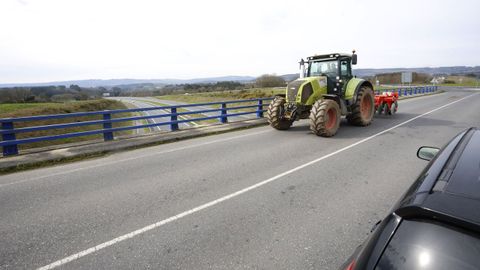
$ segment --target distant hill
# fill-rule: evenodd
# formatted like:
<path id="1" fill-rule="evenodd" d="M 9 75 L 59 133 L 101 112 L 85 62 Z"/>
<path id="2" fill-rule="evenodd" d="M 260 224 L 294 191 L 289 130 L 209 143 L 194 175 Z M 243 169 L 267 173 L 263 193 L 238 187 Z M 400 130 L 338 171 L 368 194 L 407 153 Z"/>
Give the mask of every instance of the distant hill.
<path id="1" fill-rule="evenodd" d="M 411 72 L 424 73 L 432 75 L 448 75 L 467 74 L 471 73 L 472 74 L 480 75 L 480 66 L 471 67 L 463 66 L 454 66 L 450 67 L 437 67 L 433 68 L 429 67 L 413 68 L 396 68 L 374 69 L 354 69 L 353 74 L 359 77 L 373 76 L 377 74 L 387 73 L 406 72 Z"/>
<path id="2" fill-rule="evenodd" d="M 454 75 L 475 74 L 480 77 L 480 66 L 471 67 L 463 66 L 453 66 L 451 67 L 437 67 L 433 68 L 429 67 L 413 68 L 395 68 L 373 69 L 354 69 L 353 74 L 359 77 L 369 77 L 374 76 L 378 74 L 392 73 L 403 72 L 409 72 L 424 73 L 432 75 Z M 300 76 L 297 72 L 296 74 L 286 74 L 281 76 L 284 80 L 288 82 L 296 79 Z"/>
<path id="3" fill-rule="evenodd" d="M 117 79 L 103 80 L 95 79 L 62 81 L 58 81 L 43 83 L 18 83 L 0 84 L 0 88 L 5 87 L 12 87 L 21 86 L 25 87 L 40 86 L 49 86 L 53 85 L 58 86 L 63 85 L 68 86 L 73 85 L 77 85 L 81 87 L 108 87 L 150 84 L 154 84 L 158 86 L 166 85 L 185 84 L 212 83 L 227 81 L 231 81 L 244 83 L 254 81 L 257 77 L 249 76 L 225 76 L 221 77 L 202 78 L 190 79 Z M 433 75 L 446 75 L 469 74 L 475 74 L 480 77 L 480 66 L 471 67 L 463 66 L 454 66 L 450 67 L 437 67 L 433 68 L 429 67 L 411 68 L 395 68 L 373 69 L 354 69 L 353 74 L 359 77 L 366 77 L 373 76 L 377 74 L 401 72 L 410 72 L 425 73 Z M 291 81 L 298 78 L 298 72 L 294 74 L 290 74 L 280 75 L 287 81 Z"/>
<path id="4" fill-rule="evenodd" d="M 127 85 L 154 84 L 158 85 L 177 84 L 209 83 L 212 83 L 226 81 L 245 82 L 249 82 L 255 80 L 255 77 L 247 76 L 224 76 L 222 77 L 203 78 L 191 79 L 117 79 L 103 80 L 95 79 L 79 80 L 61 81 L 57 81 L 42 83 L 20 83 L 0 84 L 0 87 L 20 87 L 43 86 L 49 86 L 53 85 L 58 86 L 63 85 L 67 86 L 73 85 L 77 85 L 81 87 L 110 87 L 122 85 Z"/>

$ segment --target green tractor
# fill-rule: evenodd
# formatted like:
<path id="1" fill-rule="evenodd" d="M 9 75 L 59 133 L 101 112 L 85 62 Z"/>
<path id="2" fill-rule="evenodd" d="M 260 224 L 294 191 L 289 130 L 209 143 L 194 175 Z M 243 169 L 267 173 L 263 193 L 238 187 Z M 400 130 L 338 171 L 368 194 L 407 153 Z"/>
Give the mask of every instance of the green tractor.
<path id="1" fill-rule="evenodd" d="M 270 125 L 274 128 L 280 130 L 289 129 L 295 120 L 310 118 L 310 128 L 317 136 L 329 137 L 335 135 L 340 125 L 341 115 L 345 116 L 350 125 L 365 126 L 371 124 L 374 113 L 374 94 L 372 84 L 365 80 L 357 78 L 352 75 L 352 66 L 358 61 L 354 50 L 352 54 L 342 54 L 336 53 L 312 56 L 300 61 L 300 78 L 291 82 L 287 85 L 286 94 L 276 96 L 269 106 L 267 112 L 267 118 Z"/>

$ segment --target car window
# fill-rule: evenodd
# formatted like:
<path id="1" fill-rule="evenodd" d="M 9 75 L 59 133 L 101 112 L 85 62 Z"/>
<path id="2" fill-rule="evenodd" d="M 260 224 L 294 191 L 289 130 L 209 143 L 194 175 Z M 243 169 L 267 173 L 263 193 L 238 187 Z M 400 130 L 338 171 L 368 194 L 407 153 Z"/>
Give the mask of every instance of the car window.
<path id="1" fill-rule="evenodd" d="M 404 220 L 399 227 L 387 246 L 378 263 L 375 270 L 398 269 L 408 269 L 412 270 L 419 269 L 426 270 L 433 269 L 438 270 L 445 269 L 465 269 L 472 270 L 480 268 L 479 260 L 480 254 L 480 236 L 454 227 L 434 222 L 426 221 Z"/>

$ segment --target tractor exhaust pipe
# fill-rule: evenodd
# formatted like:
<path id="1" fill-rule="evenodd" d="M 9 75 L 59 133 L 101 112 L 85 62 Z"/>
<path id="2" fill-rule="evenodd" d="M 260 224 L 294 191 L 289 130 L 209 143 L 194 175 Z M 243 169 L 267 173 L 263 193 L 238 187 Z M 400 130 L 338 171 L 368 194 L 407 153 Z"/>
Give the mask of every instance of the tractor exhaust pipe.
<path id="1" fill-rule="evenodd" d="M 299 63 L 300 65 L 300 76 L 299 76 L 300 78 L 304 78 L 305 70 L 305 62 L 303 58 L 302 58 Z"/>

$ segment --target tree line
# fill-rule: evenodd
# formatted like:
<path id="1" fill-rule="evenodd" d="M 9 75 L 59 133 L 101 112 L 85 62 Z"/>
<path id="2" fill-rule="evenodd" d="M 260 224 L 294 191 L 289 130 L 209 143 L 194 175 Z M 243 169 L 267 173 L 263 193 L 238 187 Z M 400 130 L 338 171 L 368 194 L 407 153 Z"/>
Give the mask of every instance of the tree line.
<path id="1" fill-rule="evenodd" d="M 0 88 L 0 103 L 15 103 L 48 102 L 65 102 L 70 101 L 96 99 L 101 98 L 105 92 L 112 96 L 153 96 L 188 93 L 195 93 L 221 91 L 242 90 L 246 89 L 272 87 L 282 87 L 286 85 L 285 80 L 280 76 L 266 74 L 259 77 L 254 81 L 248 82 L 225 81 L 212 83 L 195 83 L 187 84 L 157 85 L 151 84 L 121 85 L 109 88 L 101 87 L 86 88 L 73 84 L 68 87 L 63 85 L 55 86 L 16 87 Z"/>
<path id="2" fill-rule="evenodd" d="M 68 87 L 61 85 L 59 86 L 47 86 L 25 87 L 18 87 L 0 88 L 0 103 L 16 103 L 49 102 L 62 102 L 78 100 L 83 100 L 96 99 L 101 97 L 103 92 L 107 91 L 104 87 L 92 88 L 83 88 L 76 85 L 71 85 Z"/>
<path id="3" fill-rule="evenodd" d="M 401 72 L 397 72 L 393 73 L 384 73 L 369 77 L 365 77 L 365 79 L 370 80 L 368 81 L 374 82 L 378 80 L 380 84 L 400 84 L 402 83 L 401 78 Z M 433 78 L 430 74 L 413 72 L 412 75 L 412 84 L 417 84 L 430 83 Z"/>

